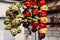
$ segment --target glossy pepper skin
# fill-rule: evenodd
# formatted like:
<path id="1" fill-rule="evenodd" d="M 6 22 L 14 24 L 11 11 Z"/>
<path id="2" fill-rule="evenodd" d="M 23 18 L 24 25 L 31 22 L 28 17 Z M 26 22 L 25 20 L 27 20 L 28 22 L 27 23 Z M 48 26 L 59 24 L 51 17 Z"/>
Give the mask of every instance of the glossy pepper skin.
<path id="1" fill-rule="evenodd" d="M 38 9 L 32 9 L 32 14 L 37 15 L 38 15 Z"/>
<path id="2" fill-rule="evenodd" d="M 37 4 L 37 0 L 29 0 L 33 2 L 33 5 L 36 5 Z"/>
<path id="3" fill-rule="evenodd" d="M 46 10 L 47 12 L 48 8 L 47 5 L 44 5 L 40 7 L 41 12 L 42 10 Z"/>
<path id="4" fill-rule="evenodd" d="M 40 16 L 42 17 L 46 17 L 47 16 L 47 12 L 44 10 L 40 12 Z"/>
<path id="5" fill-rule="evenodd" d="M 24 4 L 27 8 L 30 8 L 32 5 L 32 1 L 25 1 Z"/>
<path id="6" fill-rule="evenodd" d="M 49 9 L 48 8 L 46 4 L 45 0 L 39 0 L 38 6 L 39 4 L 40 8 L 41 11 L 39 15 L 40 17 L 40 21 L 41 23 L 39 25 L 40 29 L 39 30 L 40 36 L 40 40 L 46 37 L 45 36 L 45 35 L 48 31 L 46 27 L 48 25 L 45 23 L 48 23 L 47 12 L 45 12 Z"/>
<path id="7" fill-rule="evenodd" d="M 30 12 L 29 11 L 25 11 L 23 15 L 25 16 L 23 17 L 30 17 Z"/>
<path id="8" fill-rule="evenodd" d="M 48 31 L 47 28 L 41 28 L 39 31 L 40 34 L 47 34 Z"/>
<path id="9" fill-rule="evenodd" d="M 40 5 L 38 6 L 42 6 L 47 4 L 46 3 L 44 0 L 40 0 L 38 4 Z"/>
<path id="10" fill-rule="evenodd" d="M 47 24 L 43 23 L 40 23 L 39 26 L 41 28 L 46 28 Z"/>
<path id="11" fill-rule="evenodd" d="M 34 21 L 32 25 L 33 28 L 37 28 L 39 24 L 38 21 Z"/>
<path id="12" fill-rule="evenodd" d="M 48 23 L 48 18 L 46 17 L 41 17 L 40 20 L 41 23 Z"/>

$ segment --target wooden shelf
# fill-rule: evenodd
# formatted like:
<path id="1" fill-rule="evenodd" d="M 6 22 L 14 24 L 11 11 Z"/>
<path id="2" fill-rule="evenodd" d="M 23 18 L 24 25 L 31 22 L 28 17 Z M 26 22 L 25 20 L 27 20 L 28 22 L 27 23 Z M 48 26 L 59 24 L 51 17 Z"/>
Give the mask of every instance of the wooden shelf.
<path id="1" fill-rule="evenodd" d="M 5 17 L 0 17 L 0 19 L 3 19 L 7 17 Z"/>
<path id="2" fill-rule="evenodd" d="M 9 3 L 18 2 L 16 1 L 10 1 L 0 0 L 0 2 Z M 21 1 L 20 0 L 20 2 L 21 2 Z"/>
<path id="3" fill-rule="evenodd" d="M 60 9 L 55 9 L 57 10 L 50 10 L 46 11 L 49 13 L 47 14 L 59 13 L 60 13 Z"/>

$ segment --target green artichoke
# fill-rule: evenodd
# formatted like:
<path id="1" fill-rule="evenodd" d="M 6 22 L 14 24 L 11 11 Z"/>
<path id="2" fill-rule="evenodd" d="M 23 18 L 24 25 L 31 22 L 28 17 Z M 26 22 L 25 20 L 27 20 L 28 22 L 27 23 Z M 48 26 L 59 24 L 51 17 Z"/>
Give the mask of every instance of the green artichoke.
<path id="1" fill-rule="evenodd" d="M 6 25 L 10 23 L 11 21 L 9 17 L 7 16 L 4 20 L 4 24 Z"/>
<path id="2" fill-rule="evenodd" d="M 15 36 L 17 33 L 17 29 L 16 28 L 12 28 L 10 31 L 13 36 Z"/>
<path id="3" fill-rule="evenodd" d="M 17 31 L 19 33 L 21 33 L 21 30 L 18 26 Z"/>
<path id="4" fill-rule="evenodd" d="M 6 25 L 5 29 L 8 30 L 10 30 L 12 28 L 11 24 L 7 24 L 9 25 Z"/>

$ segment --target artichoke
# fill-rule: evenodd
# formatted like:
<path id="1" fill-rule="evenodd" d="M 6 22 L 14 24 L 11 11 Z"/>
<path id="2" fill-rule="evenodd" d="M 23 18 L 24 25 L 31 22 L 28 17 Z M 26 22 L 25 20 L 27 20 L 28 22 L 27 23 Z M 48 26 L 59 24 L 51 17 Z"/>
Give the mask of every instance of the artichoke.
<path id="1" fill-rule="evenodd" d="M 13 15 L 13 11 L 9 9 L 6 11 L 6 15 Z"/>
<path id="2" fill-rule="evenodd" d="M 12 28 L 11 24 L 7 24 L 9 25 L 6 25 L 5 29 L 8 30 L 10 30 Z"/>
<path id="3" fill-rule="evenodd" d="M 19 22 L 22 20 L 23 16 L 21 13 L 20 9 L 19 9 L 21 6 L 19 2 L 15 2 L 14 4 L 10 6 L 8 10 L 6 12 L 6 18 L 4 20 L 4 24 L 6 25 L 5 29 L 8 30 L 10 30 L 11 34 L 14 36 L 18 33 L 22 32 L 20 31 L 22 30 L 18 27 L 21 23 Z"/>
<path id="4" fill-rule="evenodd" d="M 13 5 L 15 5 L 19 7 L 21 7 L 21 6 L 20 2 L 14 2 Z"/>
<path id="5" fill-rule="evenodd" d="M 16 22 L 15 18 L 13 21 L 12 19 L 12 26 L 15 26 L 16 25 L 15 20 Z"/>
<path id="6" fill-rule="evenodd" d="M 22 21 L 22 18 L 16 18 L 17 20 Z"/>
<path id="7" fill-rule="evenodd" d="M 22 21 L 22 18 L 24 18 L 22 14 L 18 14 L 16 17 L 16 19 Z"/>
<path id="8" fill-rule="evenodd" d="M 18 27 L 20 25 L 20 21 L 16 19 L 12 20 L 12 26 L 14 27 Z"/>
<path id="9" fill-rule="evenodd" d="M 15 17 L 19 14 L 21 13 L 18 11 L 14 11 L 14 15 Z"/>
<path id="10" fill-rule="evenodd" d="M 21 20 L 16 19 L 16 26 L 19 26 L 21 24 L 20 21 Z"/>
<path id="11" fill-rule="evenodd" d="M 19 33 L 21 33 L 21 30 L 18 26 L 17 31 Z"/>
<path id="12" fill-rule="evenodd" d="M 21 14 L 19 14 L 15 17 L 18 18 L 23 18 L 25 17 Z"/>
<path id="13" fill-rule="evenodd" d="M 4 20 L 4 24 L 6 25 L 10 23 L 11 21 L 9 17 L 7 16 Z"/>
<path id="14" fill-rule="evenodd" d="M 11 5 L 9 8 L 13 11 L 18 11 L 19 10 L 18 6 L 14 5 Z"/>
<path id="15" fill-rule="evenodd" d="M 10 31 L 13 36 L 15 36 L 17 33 L 17 29 L 16 28 L 12 28 Z"/>
<path id="16" fill-rule="evenodd" d="M 12 10 L 7 10 L 6 13 L 7 16 L 11 16 L 9 17 L 14 19 L 14 14 Z"/>

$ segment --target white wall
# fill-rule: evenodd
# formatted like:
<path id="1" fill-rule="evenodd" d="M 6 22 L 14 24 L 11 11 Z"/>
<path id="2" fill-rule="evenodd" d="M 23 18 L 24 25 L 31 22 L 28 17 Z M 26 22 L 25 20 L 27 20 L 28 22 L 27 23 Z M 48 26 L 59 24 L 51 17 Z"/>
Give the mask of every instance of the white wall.
<path id="1" fill-rule="evenodd" d="M 60 27 L 56 28 L 48 28 L 48 33 L 47 33 L 45 38 L 42 40 L 60 40 Z"/>
<path id="2" fill-rule="evenodd" d="M 5 17 L 5 13 L 8 8 L 11 4 L 0 2 L 0 17 Z"/>

